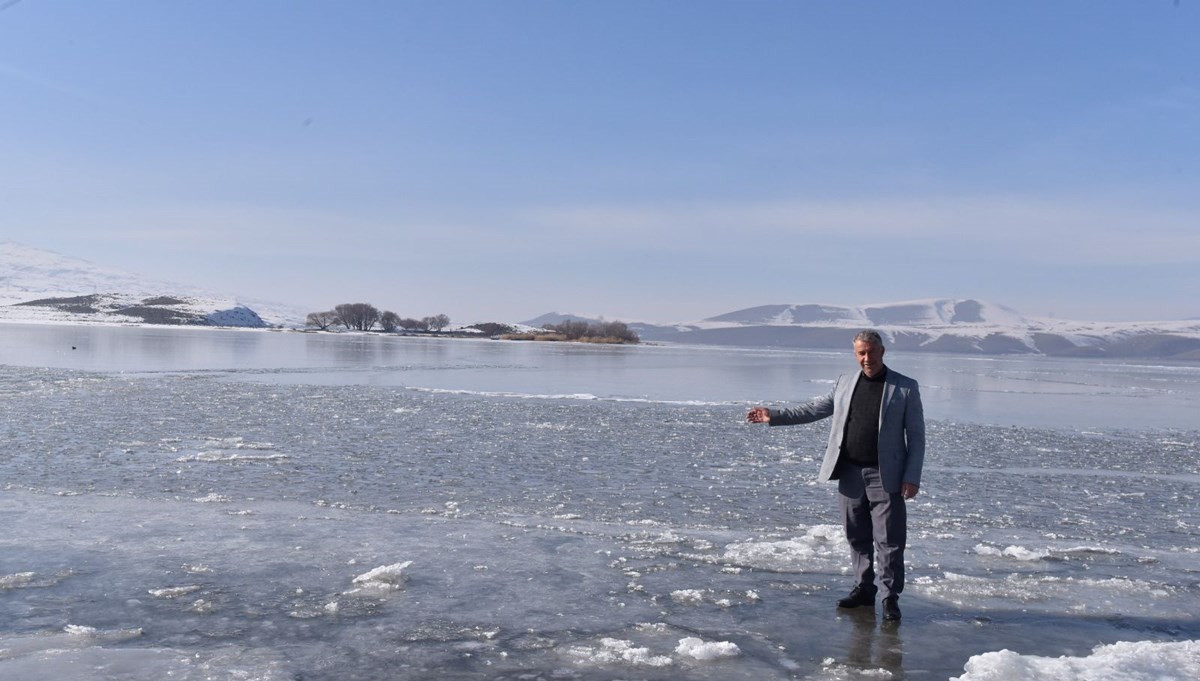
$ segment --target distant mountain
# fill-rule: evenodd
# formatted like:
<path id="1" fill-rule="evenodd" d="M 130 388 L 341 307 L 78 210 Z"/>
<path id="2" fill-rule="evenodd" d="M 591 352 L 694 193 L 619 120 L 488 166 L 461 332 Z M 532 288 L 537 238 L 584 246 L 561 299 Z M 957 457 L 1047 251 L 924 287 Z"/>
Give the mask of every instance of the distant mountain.
<path id="1" fill-rule="evenodd" d="M 106 268 L 84 260 L 10 242 L 2 242 L 0 246 L 0 321 L 21 322 L 119 322 L 160 324 L 259 327 L 303 323 L 303 314 L 287 306 L 270 303 L 245 301 L 178 283 L 158 281 L 134 274 Z"/>
<path id="2" fill-rule="evenodd" d="M 1162 358 L 1200 361 L 1200 320 L 1114 323 L 1074 321 L 1027 317 L 1006 306 L 973 299 L 931 299 L 850 307 L 818 304 L 763 305 L 730 312 L 698 321 L 666 326 L 628 322 L 643 340 L 696 344 L 823 349 L 846 349 L 855 330 L 873 327 L 883 335 L 889 348 L 898 350 L 997 355 L 1028 354 L 1069 357 Z"/>
<path id="3" fill-rule="evenodd" d="M 576 321 L 595 322 L 599 320 L 568 314 L 561 314 L 557 312 L 549 312 L 533 319 L 522 322 L 520 324 L 535 328 L 543 328 L 549 325 L 557 325 L 562 323 Z"/>

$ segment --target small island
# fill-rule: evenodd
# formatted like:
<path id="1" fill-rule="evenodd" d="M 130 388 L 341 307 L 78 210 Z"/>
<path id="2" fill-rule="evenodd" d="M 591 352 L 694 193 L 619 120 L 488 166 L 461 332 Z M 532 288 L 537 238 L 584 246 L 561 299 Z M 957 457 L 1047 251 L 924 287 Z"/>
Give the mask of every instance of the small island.
<path id="1" fill-rule="evenodd" d="M 505 333 L 498 336 L 501 340 L 563 341 L 586 342 L 608 344 L 636 344 L 640 342 L 639 336 L 623 322 L 619 321 L 592 323 L 581 321 L 567 321 L 556 325 L 548 325 L 543 329 L 519 333 Z"/>
<path id="2" fill-rule="evenodd" d="M 605 321 L 593 322 L 574 320 L 523 331 L 510 325 L 493 322 L 473 324 L 458 331 L 443 332 L 450 323 L 449 316 L 442 314 L 421 319 L 405 318 L 391 311 L 381 311 L 369 303 L 348 303 L 338 305 L 332 310 L 308 313 L 305 326 L 326 332 L 339 325 L 348 331 L 373 331 L 378 327 L 383 333 L 398 333 L 407 335 L 470 336 L 485 335 L 493 339 L 524 341 L 565 341 L 610 344 L 639 344 L 639 335 L 622 321 Z"/>

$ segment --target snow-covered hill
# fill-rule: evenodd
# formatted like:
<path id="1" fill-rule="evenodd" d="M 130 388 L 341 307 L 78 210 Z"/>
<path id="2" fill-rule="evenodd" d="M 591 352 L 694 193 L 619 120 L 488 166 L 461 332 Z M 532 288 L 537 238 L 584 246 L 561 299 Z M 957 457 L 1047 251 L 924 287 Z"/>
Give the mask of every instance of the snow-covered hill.
<path id="1" fill-rule="evenodd" d="M 726 313 L 695 322 L 664 326 L 629 322 L 642 339 L 698 344 L 841 349 L 847 347 L 855 329 L 874 328 L 883 334 L 889 348 L 902 350 L 986 354 L 1039 354 L 1052 356 L 1169 358 L 1200 361 L 1200 320 L 1114 323 L 1075 321 L 1028 317 L 1008 307 L 986 301 L 946 298 L 865 305 L 852 307 L 820 304 L 787 304 L 758 306 Z"/>
<path id="2" fill-rule="evenodd" d="M 155 280 L 108 268 L 83 260 L 11 242 L 2 242 L 0 246 L 0 321 L 75 323 L 86 322 L 180 324 L 257 327 L 280 325 L 297 325 L 303 322 L 303 312 L 285 305 L 246 300 L 207 291 L 189 285 Z"/>

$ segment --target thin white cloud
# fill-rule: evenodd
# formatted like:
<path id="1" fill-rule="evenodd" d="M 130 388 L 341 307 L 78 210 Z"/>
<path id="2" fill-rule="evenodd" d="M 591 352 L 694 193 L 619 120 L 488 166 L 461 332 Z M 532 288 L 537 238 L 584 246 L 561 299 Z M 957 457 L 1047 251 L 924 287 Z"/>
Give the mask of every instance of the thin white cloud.
<path id="1" fill-rule="evenodd" d="M 80 88 L 48 78 L 0 61 L 0 77 L 5 77 L 32 85 L 42 89 L 74 98 L 91 102 L 95 104 L 108 104 L 111 100 Z M 0 12 L 5 8 L 0 7 Z"/>
<path id="2" fill-rule="evenodd" d="M 524 217 L 537 231 L 571 236 L 581 242 L 599 244 L 615 242 L 691 252 L 729 248 L 732 244 L 779 244 L 812 238 L 829 240 L 924 241 L 952 252 L 980 248 L 980 257 L 1083 264 L 1143 264 L 1192 262 L 1200 258 L 1200 230 L 1195 229 L 1197 212 L 1111 198 L 1076 199 L 1011 196 L 985 196 L 811 201 L 805 200 L 559 208 L 528 212 Z"/>
<path id="3" fill-rule="evenodd" d="M 130 248 L 242 253 L 267 256 L 346 257 L 402 263 L 493 262 L 495 258 L 573 260 L 608 254 L 671 254 L 672 259 L 742 255 L 771 259 L 773 253 L 792 258 L 838 246 L 922 249 L 934 260 L 964 258 L 987 262 L 1081 265 L 1125 265 L 1186 264 L 1200 260 L 1200 230 L 1195 229 L 1195 212 L 1151 201 L 1104 197 L 1092 200 L 1009 196 L 843 200 L 796 200 L 561 207 L 513 212 L 498 209 L 470 214 L 407 213 L 398 207 L 394 215 L 342 213 L 255 202 L 161 201 L 130 206 L 111 203 L 91 207 L 86 216 L 56 216 L 38 225 L 82 242 L 122 244 Z"/>
<path id="4" fill-rule="evenodd" d="M 252 202 L 206 201 L 161 201 L 133 206 L 107 205 L 82 217 L 73 217 L 68 225 L 62 218 L 55 219 L 55 231 L 67 239 L 149 251 L 224 254 L 235 253 L 247 256 L 325 258 L 332 264 L 341 260 L 375 261 L 400 264 L 444 258 L 470 257 L 472 252 L 499 248 L 509 240 L 504 230 L 489 232 L 469 224 L 402 214 L 386 218 Z"/>

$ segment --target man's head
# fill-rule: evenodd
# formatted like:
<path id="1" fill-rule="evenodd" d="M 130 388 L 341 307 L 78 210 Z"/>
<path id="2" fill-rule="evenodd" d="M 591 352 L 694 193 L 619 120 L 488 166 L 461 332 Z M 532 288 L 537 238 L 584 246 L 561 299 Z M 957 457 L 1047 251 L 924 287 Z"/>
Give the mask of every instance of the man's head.
<path id="1" fill-rule="evenodd" d="M 855 335 L 853 346 L 856 358 L 864 374 L 869 378 L 873 378 L 883 370 L 883 357 L 885 350 L 882 338 L 879 333 L 873 330 L 864 330 Z"/>

